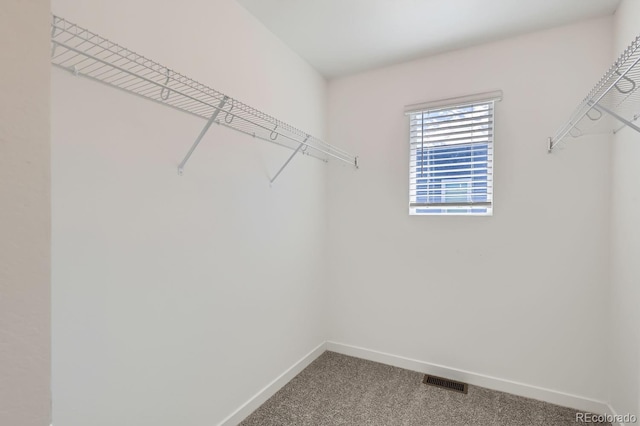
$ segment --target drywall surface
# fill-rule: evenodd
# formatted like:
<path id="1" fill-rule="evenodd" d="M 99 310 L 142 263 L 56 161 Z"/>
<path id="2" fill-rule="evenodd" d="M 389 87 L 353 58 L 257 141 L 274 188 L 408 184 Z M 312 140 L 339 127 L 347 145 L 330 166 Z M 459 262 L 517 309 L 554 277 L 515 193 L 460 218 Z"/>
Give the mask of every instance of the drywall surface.
<path id="1" fill-rule="evenodd" d="M 610 397 L 611 405 L 618 414 L 632 413 L 640 416 L 640 309 L 640 265 L 637 260 L 640 255 L 640 227 L 637 222 L 640 215 L 640 193 L 638 189 L 640 178 L 640 134 L 629 128 L 616 133 L 612 143 L 612 208 L 611 225 L 612 241 L 611 310 L 612 316 Z M 616 59 L 640 32 L 639 18 L 640 14 L 640 2 L 625 0 L 621 4 L 614 17 L 614 28 L 615 38 L 614 51 Z"/>
<path id="2" fill-rule="evenodd" d="M 360 155 L 361 170 L 329 169 L 329 225 L 330 339 L 336 342 L 603 401 L 606 395 L 603 368 L 607 357 L 608 301 L 609 146 L 607 137 L 587 137 L 564 144 L 551 154 L 547 154 L 547 138 L 559 128 L 611 63 L 612 18 L 602 18 L 330 81 L 329 88 L 329 136 L 332 142 Z M 408 215 L 408 179 L 409 169 L 408 119 L 402 114 L 405 105 L 495 90 L 504 90 L 504 100 L 496 105 L 494 212 L 492 217 L 422 217 Z"/>
<path id="3" fill-rule="evenodd" d="M 176 168 L 205 124 L 202 120 L 79 77 L 57 68 L 52 70 L 53 288 L 53 422 L 54 426 L 135 426 L 216 425 L 327 338 L 323 323 L 326 164 L 307 156 L 295 158 L 270 188 L 269 181 L 292 151 L 213 125 L 185 168 L 184 176 L 178 176 Z M 319 137 L 324 137 L 326 81 L 232 0 L 190 0 L 182 2 L 55 0 L 53 12 Z"/>
<path id="4" fill-rule="evenodd" d="M 0 424 L 15 426 L 43 426 L 49 424 L 50 414 L 50 131 L 49 95 L 50 91 L 49 64 L 49 2 L 9 0 L 0 3 L 0 131 Z"/>

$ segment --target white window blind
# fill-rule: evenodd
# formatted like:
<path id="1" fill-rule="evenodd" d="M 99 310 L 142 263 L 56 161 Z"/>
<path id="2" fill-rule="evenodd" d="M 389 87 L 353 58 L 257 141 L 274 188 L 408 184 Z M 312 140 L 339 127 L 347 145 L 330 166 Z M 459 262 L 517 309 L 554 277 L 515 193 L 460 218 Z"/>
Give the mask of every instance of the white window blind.
<path id="1" fill-rule="evenodd" d="M 494 102 L 498 97 L 487 100 L 466 102 L 409 111 L 410 123 L 410 214 L 419 215 L 440 214 L 491 215 L 493 207 L 493 156 Z"/>

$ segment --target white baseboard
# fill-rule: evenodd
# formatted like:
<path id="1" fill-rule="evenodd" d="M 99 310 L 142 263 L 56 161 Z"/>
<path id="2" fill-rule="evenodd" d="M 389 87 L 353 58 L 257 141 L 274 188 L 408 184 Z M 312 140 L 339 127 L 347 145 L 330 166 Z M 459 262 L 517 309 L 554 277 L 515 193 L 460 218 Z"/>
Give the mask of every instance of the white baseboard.
<path id="1" fill-rule="evenodd" d="M 279 390 L 317 358 L 326 351 L 326 342 L 321 344 L 310 352 L 279 376 L 262 389 L 249 400 L 234 412 L 217 425 L 219 426 L 236 426 Z"/>
<path id="2" fill-rule="evenodd" d="M 615 411 L 608 403 L 584 397 L 481 374 L 377 351 L 335 342 L 328 341 L 319 345 L 257 393 L 248 401 L 221 422 L 217 426 L 236 426 L 323 353 L 327 350 L 342 354 L 385 364 L 423 373 L 427 373 L 465 382 L 470 384 L 547 402 L 554 404 L 592 413 L 617 415 Z M 623 422 L 613 426 L 626 426 Z"/>
<path id="3" fill-rule="evenodd" d="M 583 411 L 601 414 L 614 413 L 612 409 L 607 403 L 579 396 L 530 385 L 445 366 L 417 360 L 363 348 L 330 341 L 326 345 L 327 350 L 342 354 L 364 359 L 423 373 L 427 373 L 468 383 L 474 385 L 509 393 Z"/>

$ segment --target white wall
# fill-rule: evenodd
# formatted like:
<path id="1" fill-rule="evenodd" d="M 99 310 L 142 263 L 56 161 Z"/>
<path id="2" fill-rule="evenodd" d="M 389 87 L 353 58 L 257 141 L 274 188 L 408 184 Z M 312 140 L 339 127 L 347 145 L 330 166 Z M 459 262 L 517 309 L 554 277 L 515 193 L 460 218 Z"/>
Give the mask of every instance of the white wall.
<path id="1" fill-rule="evenodd" d="M 36 1 L 4 0 L 0 3 L 0 126 L 0 424 L 15 426 L 43 426 L 49 424 L 50 414 L 50 161 L 49 94 L 50 90 L 49 69 L 49 4 L 48 0 Z"/>
<path id="2" fill-rule="evenodd" d="M 270 189 L 269 179 L 292 152 L 214 125 L 187 165 L 184 176 L 178 177 L 176 168 L 205 123 L 190 116 L 55 69 L 52 74 L 53 309 L 53 422 L 61 426 L 216 425 L 298 360 L 325 340 L 324 311 L 325 188 L 327 167 L 309 156 L 294 160 Z M 326 83 L 322 77 L 287 48 L 233 0 L 191 0 L 183 2 L 55 0 L 53 12 L 313 134 L 324 137 Z"/>
<path id="3" fill-rule="evenodd" d="M 602 401 L 606 398 L 604 370 L 607 354 L 604 341 L 608 330 L 608 254 L 609 146 L 605 137 L 593 137 L 567 143 L 550 155 L 546 151 L 547 139 L 563 122 L 609 66 L 612 37 L 612 18 L 602 18 L 338 79 L 329 83 L 329 140 L 361 156 L 361 170 L 330 169 L 329 179 L 330 340 Z M 493 217 L 409 217 L 408 212 L 408 130 L 402 107 L 409 104 L 495 90 L 504 90 L 504 100 L 496 105 L 495 170 L 495 212 Z"/>
<path id="4" fill-rule="evenodd" d="M 611 221 L 612 241 L 611 308 L 612 318 L 610 400 L 615 411 L 620 414 L 630 413 L 640 416 L 640 309 L 640 265 L 637 260 L 640 253 L 640 227 L 637 222 L 640 215 L 640 199 L 638 195 L 638 183 L 640 179 L 640 134 L 628 128 L 616 134 L 612 144 L 612 212 Z M 640 2 L 624 0 L 615 14 L 615 35 L 614 52 L 616 59 L 640 32 Z"/>

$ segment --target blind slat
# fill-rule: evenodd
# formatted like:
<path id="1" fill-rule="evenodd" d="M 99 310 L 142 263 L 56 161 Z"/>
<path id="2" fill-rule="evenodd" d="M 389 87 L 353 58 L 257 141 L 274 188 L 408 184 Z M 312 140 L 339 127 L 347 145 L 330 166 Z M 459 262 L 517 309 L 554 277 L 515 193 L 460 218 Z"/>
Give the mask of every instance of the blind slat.
<path id="1" fill-rule="evenodd" d="M 492 111 L 487 111 L 480 114 L 453 114 L 451 115 L 457 118 L 451 119 L 446 119 L 447 117 L 440 116 L 438 117 L 422 117 L 418 115 L 411 119 L 410 124 L 411 127 L 423 127 L 428 126 L 436 128 L 440 126 L 451 126 L 460 124 L 461 125 L 473 123 L 483 123 L 491 120 L 493 116 Z"/>
<path id="2" fill-rule="evenodd" d="M 436 169 L 446 167 L 452 167 L 474 166 L 484 164 L 493 164 L 489 159 L 490 153 L 476 154 L 478 155 L 468 156 L 470 155 L 449 157 L 433 158 L 430 156 L 422 154 L 417 154 L 414 159 L 411 159 L 411 165 L 420 168 Z"/>
<path id="3" fill-rule="evenodd" d="M 485 214 L 487 209 L 491 209 L 491 202 L 483 201 L 484 202 L 466 203 L 410 203 L 410 208 L 417 208 L 440 209 L 456 208 L 469 209 L 485 209 Z M 466 212 L 471 213 L 467 209 Z M 446 212 L 441 213 L 448 213 L 448 211 L 444 211 Z"/>
<path id="4" fill-rule="evenodd" d="M 420 192 L 426 194 L 428 192 L 432 194 L 442 194 L 441 187 L 422 188 L 419 184 L 411 187 L 410 192 L 416 193 Z M 479 187 L 465 188 L 464 195 L 479 194 L 484 193 L 489 193 L 492 191 L 487 190 L 485 185 L 485 187 L 477 186 Z M 487 184 L 487 180 L 482 183 Z"/>
<path id="5" fill-rule="evenodd" d="M 487 163 L 482 163 L 475 167 L 463 167 L 465 164 L 456 164 L 450 166 L 457 166 L 460 168 L 453 168 L 445 169 L 441 167 L 431 167 L 428 165 L 421 166 L 419 163 L 415 168 L 416 170 L 411 172 L 410 175 L 413 178 L 427 179 L 432 176 L 442 175 L 449 173 L 455 173 L 459 175 L 467 174 L 471 176 L 475 175 L 476 176 L 483 174 L 491 175 L 492 167 L 485 164 Z"/>
<path id="6" fill-rule="evenodd" d="M 467 137 L 475 137 L 473 138 L 491 136 L 491 128 L 483 128 L 481 129 L 465 129 L 457 131 L 446 131 L 430 132 L 416 133 L 415 135 L 411 135 L 414 143 L 429 142 L 432 140 L 436 140 L 444 136 L 448 136 L 448 140 L 454 135 L 459 138 L 463 135 L 467 135 Z"/>
<path id="7" fill-rule="evenodd" d="M 421 178 L 426 182 L 413 182 L 409 183 L 409 188 L 414 188 L 418 186 L 425 185 L 430 185 L 434 188 L 443 188 L 442 183 L 438 182 L 433 183 L 433 179 L 430 180 L 425 178 Z M 469 184 L 464 188 L 477 188 L 481 184 L 486 183 L 490 181 L 489 176 L 484 175 L 475 178 L 478 180 L 474 180 L 468 179 L 470 180 Z M 449 183 L 455 183 L 453 182 L 446 182 Z M 460 178 L 455 178 L 458 179 Z"/>
<path id="8" fill-rule="evenodd" d="M 460 142 L 464 142 L 466 144 L 474 143 L 477 144 L 486 143 L 484 144 L 491 143 L 492 135 L 480 135 L 472 137 L 457 137 L 434 139 L 426 139 L 421 143 L 416 144 L 422 144 L 426 147 L 432 144 L 446 145 L 450 143 L 453 144 Z"/>
<path id="9" fill-rule="evenodd" d="M 428 148 L 434 152 L 438 152 L 438 149 L 442 150 L 449 149 L 453 149 L 453 147 L 458 147 L 459 150 L 466 146 L 473 147 L 473 149 L 480 149 L 483 143 L 483 142 L 478 142 L 462 141 L 458 142 L 443 144 L 434 144 L 431 146 L 424 146 L 424 148 Z M 419 141 L 417 144 L 410 143 L 411 150 L 422 149 L 422 146 Z M 488 146 L 488 149 L 492 149 L 492 145 L 491 141 L 488 141 L 483 144 Z"/>

